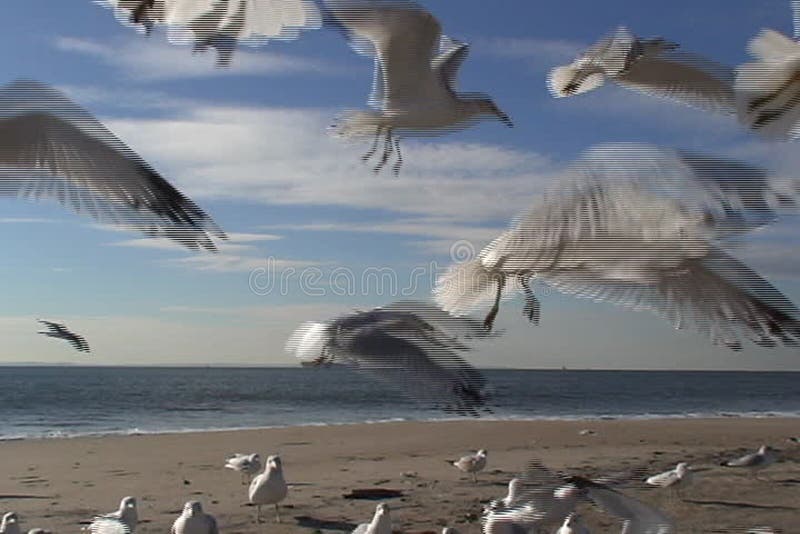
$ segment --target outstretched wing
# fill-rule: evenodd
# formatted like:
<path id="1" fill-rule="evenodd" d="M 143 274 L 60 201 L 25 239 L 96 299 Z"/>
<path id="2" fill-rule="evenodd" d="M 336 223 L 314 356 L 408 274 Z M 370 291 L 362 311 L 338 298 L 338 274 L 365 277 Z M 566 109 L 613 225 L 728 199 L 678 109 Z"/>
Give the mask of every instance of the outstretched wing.
<path id="1" fill-rule="evenodd" d="M 439 77 L 444 85 L 450 92 L 455 93 L 457 86 L 457 81 L 458 73 L 469 52 L 469 45 L 465 43 L 443 36 L 441 37 L 441 53 L 432 61 L 432 67 Z"/>

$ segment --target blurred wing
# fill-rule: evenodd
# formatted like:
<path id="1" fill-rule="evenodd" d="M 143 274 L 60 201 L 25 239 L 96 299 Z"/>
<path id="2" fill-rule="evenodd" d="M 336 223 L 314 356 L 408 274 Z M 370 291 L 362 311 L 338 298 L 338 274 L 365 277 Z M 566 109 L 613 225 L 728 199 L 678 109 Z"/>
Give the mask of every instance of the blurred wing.
<path id="1" fill-rule="evenodd" d="M 696 55 L 677 51 L 672 51 L 656 55 L 646 55 L 634 61 L 627 70 L 615 78 L 616 82 L 626 87 L 654 96 L 673 100 L 694 107 L 724 114 L 736 114 L 736 101 L 734 91 L 734 70 L 729 67 L 718 64 Z"/>
<path id="2" fill-rule="evenodd" d="M 68 340 L 73 347 L 77 350 L 81 352 L 90 352 L 89 346 L 84 337 L 70 332 Z"/>
<path id="3" fill-rule="evenodd" d="M 65 326 L 61 323 L 53 322 L 41 319 L 37 321 L 46 326 L 54 333 L 66 333 L 68 332 Z"/>
<path id="4" fill-rule="evenodd" d="M 89 526 L 88 530 L 93 534 L 131 534 L 131 530 L 126 524 L 118 519 L 107 517 L 96 517 Z"/>
<path id="5" fill-rule="evenodd" d="M 457 88 L 457 80 L 459 71 L 467 57 L 469 52 L 469 45 L 443 36 L 440 54 L 432 61 L 432 68 L 447 89 L 454 93 Z"/>
<path id="6" fill-rule="evenodd" d="M 191 249 L 204 248 L 215 251 L 212 235 L 224 238 L 224 234 L 200 208 L 171 185 L 134 152 L 127 147 L 98 121 L 59 92 L 38 82 L 18 81 L 0 90 L 0 195 L 37 199 L 51 198 L 81 214 L 87 214 L 102 222 L 132 228 L 149 235 L 167 237 Z"/>
<path id="7" fill-rule="evenodd" d="M 793 34 L 795 39 L 800 39 L 800 0 L 791 0 L 792 13 L 793 17 Z"/>
<path id="8" fill-rule="evenodd" d="M 388 312 L 398 312 L 412 315 L 446 333 L 454 339 L 468 339 L 494 337 L 499 334 L 487 331 L 482 321 L 463 316 L 457 317 L 443 310 L 432 302 L 409 300 L 392 303 L 379 309 Z"/>
<path id="9" fill-rule="evenodd" d="M 370 2 L 355 0 L 330 0 L 327 5 L 331 14 L 343 30 L 357 52 L 376 56 L 376 67 L 370 104 L 380 109 L 410 107 L 427 101 L 429 96 L 441 86 L 432 68 L 435 49 L 439 43 L 441 29 L 438 21 L 418 4 L 407 0 L 380 2 Z"/>
<path id="10" fill-rule="evenodd" d="M 562 292 L 581 298 L 588 298 L 638 310 L 649 310 L 672 323 L 676 330 L 688 326 L 709 336 L 713 343 L 724 345 L 735 350 L 740 350 L 743 337 L 761 346 L 773 347 L 779 344 L 796 347 L 800 338 L 800 312 L 783 294 L 747 266 L 720 250 L 714 248 L 705 259 L 688 259 L 673 270 L 665 272 L 657 283 L 649 285 L 605 279 L 593 272 L 558 272 L 541 277 L 545 282 Z"/>

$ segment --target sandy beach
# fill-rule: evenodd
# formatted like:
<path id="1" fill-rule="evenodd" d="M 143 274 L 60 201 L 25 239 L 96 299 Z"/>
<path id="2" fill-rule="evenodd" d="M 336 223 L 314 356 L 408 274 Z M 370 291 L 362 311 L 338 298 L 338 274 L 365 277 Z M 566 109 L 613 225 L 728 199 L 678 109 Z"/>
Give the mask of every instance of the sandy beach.
<path id="1" fill-rule="evenodd" d="M 654 474 L 672 467 L 679 461 L 688 461 L 695 469 L 695 483 L 687 489 L 684 503 L 670 498 L 667 491 L 647 488 L 637 481 L 622 490 L 661 508 L 678 522 L 678 532 L 725 532 L 729 529 L 768 526 L 788 532 L 800 532 L 800 447 L 785 440 L 800 433 L 800 419 L 757 418 L 704 420 L 498 421 L 477 420 L 429 423 L 380 423 L 364 425 L 316 426 L 221 432 L 7 441 L 0 444 L 0 511 L 18 511 L 23 528 L 43 527 L 56 532 L 77 532 L 93 514 L 112 511 L 125 494 L 139 498 L 140 533 L 167 532 L 186 500 L 197 499 L 216 517 L 223 532 L 280 532 L 347 531 L 371 518 L 376 501 L 343 498 L 350 490 L 364 488 L 400 489 L 404 496 L 388 500 L 395 530 L 405 532 L 440 531 L 443 525 L 455 526 L 462 532 L 479 533 L 481 503 L 504 495 L 507 482 L 534 457 L 551 467 L 591 477 L 641 467 Z M 227 455 L 236 452 L 280 453 L 290 488 L 281 524 L 274 524 L 272 510 L 267 509 L 268 523 L 256 524 L 254 507 L 247 506 L 247 491 L 237 473 L 221 468 Z M 758 480 L 750 473 L 718 466 L 721 461 L 754 449 L 764 442 L 781 450 L 779 461 L 762 472 Z M 478 448 L 489 449 L 488 467 L 476 484 L 445 461 Z M 587 503 L 580 508 L 592 532 L 620 532 L 619 523 Z M 580 429 L 592 429 L 596 435 L 580 435 Z"/>

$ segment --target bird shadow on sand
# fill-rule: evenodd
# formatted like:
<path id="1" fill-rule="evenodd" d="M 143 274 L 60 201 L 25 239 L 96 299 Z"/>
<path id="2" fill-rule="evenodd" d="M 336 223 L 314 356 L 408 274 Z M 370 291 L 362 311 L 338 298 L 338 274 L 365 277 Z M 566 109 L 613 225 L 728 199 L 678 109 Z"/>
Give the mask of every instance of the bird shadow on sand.
<path id="1" fill-rule="evenodd" d="M 33 499 L 54 499 L 54 496 L 43 495 L 23 494 L 0 494 L 0 500 L 10 500 Z"/>
<path id="2" fill-rule="evenodd" d="M 357 524 L 344 521 L 337 521 L 318 519 L 308 516 L 294 516 L 298 526 L 306 528 L 322 530 L 331 530 L 351 532 L 358 526 Z"/>
<path id="3" fill-rule="evenodd" d="M 758 504 L 742 502 L 730 501 L 708 500 L 687 499 L 683 502 L 702 505 L 722 506 L 738 508 L 753 509 L 785 510 L 795 510 L 795 508 L 790 506 L 772 505 Z"/>

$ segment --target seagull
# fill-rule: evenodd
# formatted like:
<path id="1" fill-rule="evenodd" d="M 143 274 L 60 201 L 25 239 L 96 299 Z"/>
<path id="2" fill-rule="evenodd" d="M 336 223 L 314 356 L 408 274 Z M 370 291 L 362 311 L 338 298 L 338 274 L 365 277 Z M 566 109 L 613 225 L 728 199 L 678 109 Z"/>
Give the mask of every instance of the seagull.
<path id="1" fill-rule="evenodd" d="M 230 67 L 237 44 L 260 45 L 273 40 L 287 40 L 296 38 L 302 30 L 319 29 L 322 23 L 322 13 L 314 0 L 230 0 L 220 1 L 198 0 L 105 0 L 96 3 L 113 9 L 121 23 L 142 29 L 146 35 L 150 35 L 157 24 L 167 26 L 170 41 L 176 44 L 191 44 L 193 52 L 204 52 L 210 48 L 217 49 L 216 67 Z"/>
<path id="2" fill-rule="evenodd" d="M 512 226 L 484 248 L 476 258 L 454 265 L 438 280 L 434 293 L 438 304 L 448 312 L 462 315 L 494 296 L 494 303 L 483 323 L 491 330 L 504 290 L 522 288 L 526 298 L 524 313 L 536 325 L 540 319 L 540 304 L 530 287 L 531 278 L 567 294 L 607 302 L 636 310 L 648 310 L 670 321 L 676 329 L 689 326 L 708 335 L 713 343 L 740 351 L 743 338 L 765 347 L 796 346 L 800 337 L 800 310 L 760 275 L 722 249 L 727 242 L 773 222 L 783 211 L 797 209 L 800 183 L 784 183 L 758 168 L 731 160 L 640 144 L 600 144 L 587 152 L 533 208 L 515 220 Z"/>
<path id="3" fill-rule="evenodd" d="M 556 534 L 589 534 L 589 530 L 581 523 L 580 516 L 575 513 L 570 513 L 567 517 L 561 527 L 557 530 Z"/>
<path id="4" fill-rule="evenodd" d="M 38 200 L 42 198 L 53 199 L 81 214 L 88 214 L 100 222 L 136 230 L 150 236 L 168 238 L 190 249 L 217 250 L 212 238 L 224 239 L 225 235 L 197 205 L 175 188 L 96 119 L 60 92 L 42 83 L 29 80 L 18 80 L 0 88 L 0 196 L 19 197 Z"/>
<path id="5" fill-rule="evenodd" d="M 272 455 L 267 458 L 266 464 L 263 472 L 255 477 L 250 484 L 248 494 L 250 503 L 257 505 L 257 522 L 262 522 L 261 513 L 261 506 L 272 504 L 275 506 L 276 516 L 276 521 L 280 523 L 280 516 L 278 504 L 286 498 L 288 490 L 283 474 L 281 460 L 278 455 Z"/>
<path id="6" fill-rule="evenodd" d="M 725 114 L 735 114 L 736 102 L 734 91 L 734 70 L 691 53 L 678 51 L 679 45 L 661 38 L 646 39 L 635 36 L 626 27 L 619 27 L 614 33 L 593 45 L 570 64 L 553 69 L 548 76 L 548 83 L 551 94 L 555 97 L 569 97 L 592 90 L 602 85 L 608 79 L 626 88 L 635 90 L 649 95 L 672 100 L 694 107 Z"/>
<path id="7" fill-rule="evenodd" d="M 2 517 L 2 522 L 0 522 L 0 534 L 21 534 L 18 517 L 15 512 L 7 512 Z"/>
<path id="8" fill-rule="evenodd" d="M 365 0 L 330 0 L 327 5 L 330 16 L 339 24 L 357 52 L 374 56 L 375 64 L 372 94 L 367 102 L 374 110 L 351 111 L 343 114 L 331 128 L 332 135 L 343 138 L 373 138 L 372 146 L 361 159 L 366 162 L 375 156 L 382 140 L 383 146 L 373 172 L 379 173 L 394 153 L 393 173 L 397 176 L 403 163 L 399 134 L 418 136 L 436 136 L 459 129 L 463 129 L 484 118 L 495 118 L 511 127 L 513 123 L 486 94 L 456 92 L 457 73 L 469 52 L 469 45 L 442 35 L 440 22 L 430 13 L 414 2 L 407 0 L 384 2 Z"/>
<path id="9" fill-rule="evenodd" d="M 95 517 L 89 526 L 88 530 L 93 534 L 107 534 L 127 532 L 134 532 L 138 522 L 137 503 L 135 497 L 127 496 L 122 499 L 118 510 L 114 512 Z"/>
<path id="10" fill-rule="evenodd" d="M 613 489 L 606 485 L 577 476 L 569 476 L 567 481 L 586 492 L 589 499 L 606 512 L 623 520 L 623 527 L 620 534 L 668 534 L 676 532 L 672 520 L 659 510 Z"/>
<path id="11" fill-rule="evenodd" d="M 519 500 L 520 493 L 524 485 L 522 478 L 512 478 L 509 482 L 507 495 L 501 499 L 492 500 L 483 510 L 484 514 L 485 514 L 491 511 L 497 511 L 509 508 L 516 504 Z"/>
<path id="12" fill-rule="evenodd" d="M 174 522 L 171 529 L 171 534 L 218 534 L 218 529 L 216 519 L 211 515 L 204 513 L 200 502 L 196 501 L 189 501 L 185 503 L 182 513 Z"/>
<path id="13" fill-rule="evenodd" d="M 233 456 L 227 459 L 224 467 L 230 469 L 240 472 L 242 475 L 242 484 L 249 484 L 253 475 L 261 471 L 262 465 L 260 455 L 256 453 L 249 454 L 235 453 Z"/>
<path id="14" fill-rule="evenodd" d="M 679 497 L 683 500 L 680 494 L 682 488 L 687 486 L 692 483 L 693 475 L 687 462 L 679 462 L 674 469 L 650 477 L 645 480 L 646 484 L 653 486 L 665 488 L 669 488 L 677 493 Z"/>
<path id="15" fill-rule="evenodd" d="M 794 28 L 794 39 L 774 30 L 764 28 L 748 43 L 748 50 L 754 60 L 738 67 L 735 84 L 739 118 L 742 123 L 770 139 L 783 140 L 800 138 L 800 41 L 800 0 L 792 0 Z"/>
<path id="16" fill-rule="evenodd" d="M 358 525 L 352 532 L 352 534 L 392 534 L 392 525 L 389 510 L 389 506 L 385 503 L 381 503 L 377 505 L 375 513 L 370 523 L 363 523 Z"/>
<path id="17" fill-rule="evenodd" d="M 462 472 L 471 474 L 473 482 L 477 483 L 477 473 L 481 471 L 486 467 L 488 451 L 484 449 L 480 449 L 477 453 L 463 456 L 455 461 L 450 461 L 451 464 Z"/>
<path id="18" fill-rule="evenodd" d="M 461 415 L 478 415 L 478 409 L 486 409 L 488 397 L 485 391 L 486 381 L 482 374 L 458 354 L 470 350 L 463 340 L 486 337 L 487 333 L 478 320 L 454 317 L 429 303 L 418 301 L 399 301 L 386 306 L 341 316 L 322 323 L 312 322 L 304 323 L 292 335 L 286 345 L 286 350 L 304 361 L 312 361 L 319 366 L 338 362 L 359 371 L 400 391 L 412 399 Z"/>
<path id="19" fill-rule="evenodd" d="M 761 445 L 757 452 L 748 454 L 738 458 L 724 462 L 721 465 L 725 467 L 742 468 L 746 468 L 755 472 L 758 472 L 775 462 L 776 458 L 776 450 L 766 445 Z M 757 474 L 755 478 L 758 478 Z"/>
<path id="20" fill-rule="evenodd" d="M 36 333 L 46 336 L 65 340 L 77 350 L 81 352 L 90 352 L 89 346 L 84 337 L 77 334 L 71 331 L 62 323 L 55 322 L 39 319 L 37 319 L 38 322 L 46 326 L 49 330 L 41 330 Z"/>

